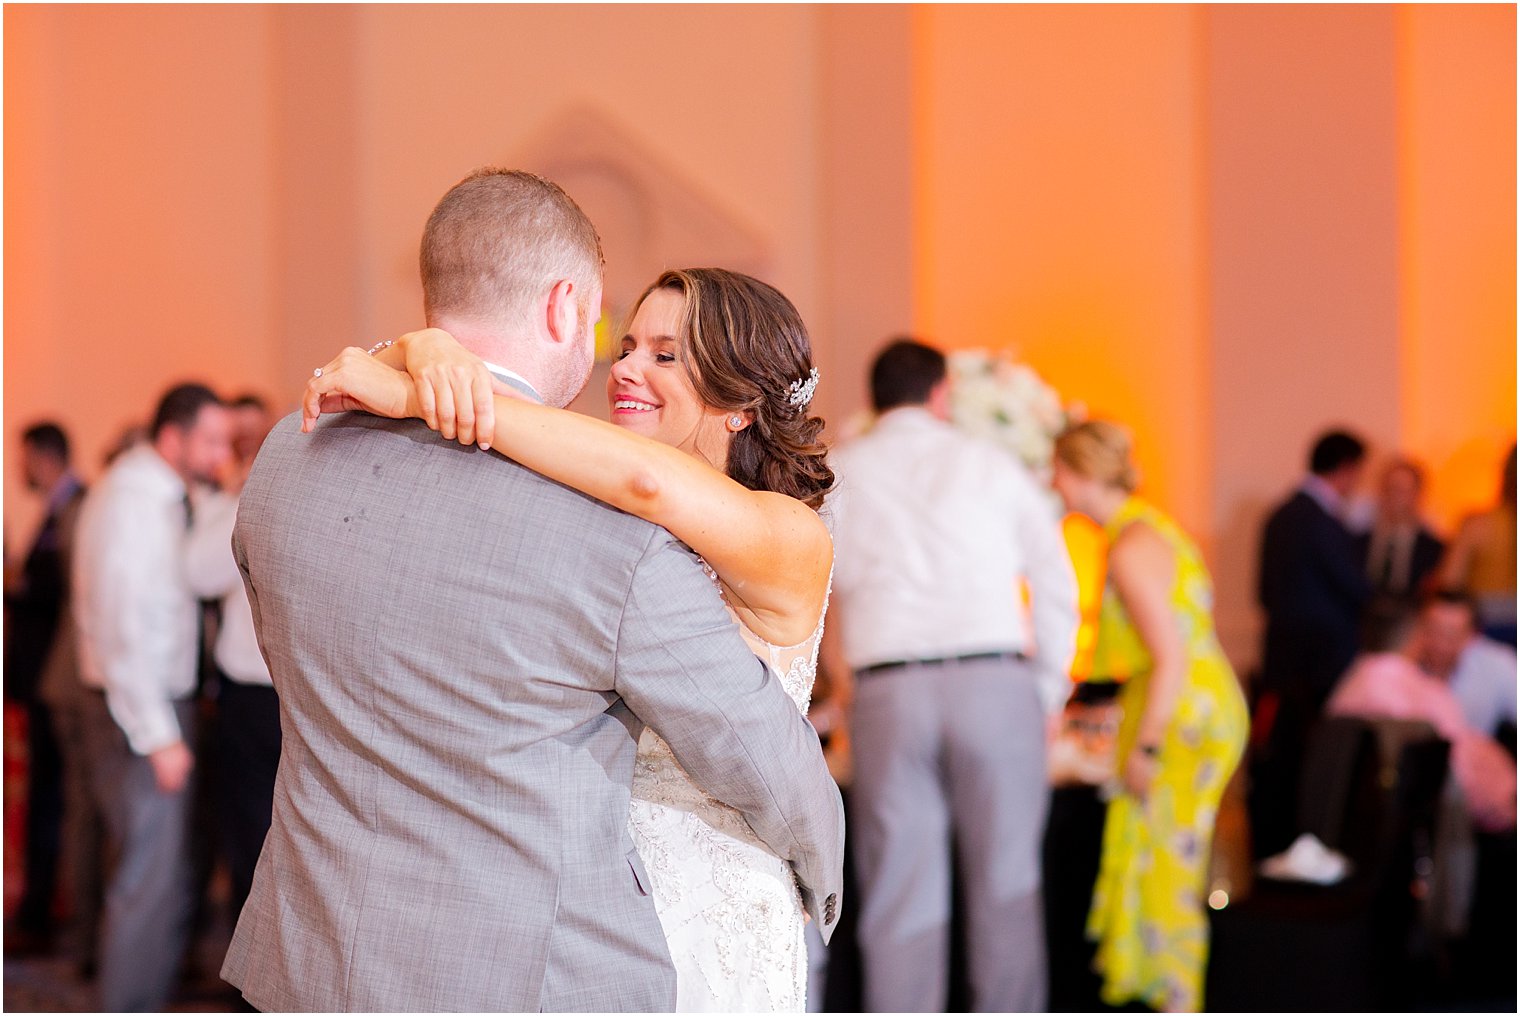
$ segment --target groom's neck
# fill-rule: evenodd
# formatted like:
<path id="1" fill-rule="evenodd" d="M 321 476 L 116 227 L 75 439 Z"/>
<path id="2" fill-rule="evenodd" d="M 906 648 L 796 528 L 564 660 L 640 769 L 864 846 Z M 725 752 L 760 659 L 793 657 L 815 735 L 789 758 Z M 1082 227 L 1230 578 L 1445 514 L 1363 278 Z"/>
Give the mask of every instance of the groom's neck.
<path id="1" fill-rule="evenodd" d="M 513 371 L 540 393 L 544 391 L 544 382 L 548 375 L 541 353 L 541 344 L 521 326 L 456 318 L 441 317 L 428 323 L 447 331 L 467 349 L 489 363 Z"/>

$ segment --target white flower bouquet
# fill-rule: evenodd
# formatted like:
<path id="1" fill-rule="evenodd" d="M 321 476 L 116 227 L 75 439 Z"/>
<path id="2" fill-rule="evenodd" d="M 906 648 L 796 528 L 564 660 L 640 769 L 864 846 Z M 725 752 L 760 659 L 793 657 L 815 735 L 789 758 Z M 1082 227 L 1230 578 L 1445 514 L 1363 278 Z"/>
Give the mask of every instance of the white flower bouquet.
<path id="1" fill-rule="evenodd" d="M 952 421 L 967 432 L 992 441 L 1013 453 L 1040 478 L 1048 476 L 1054 441 L 1068 423 L 1068 414 L 1057 391 L 1028 366 L 1016 363 L 1006 354 L 993 354 L 983 350 L 969 350 L 949 354 L 948 365 L 951 382 Z"/>

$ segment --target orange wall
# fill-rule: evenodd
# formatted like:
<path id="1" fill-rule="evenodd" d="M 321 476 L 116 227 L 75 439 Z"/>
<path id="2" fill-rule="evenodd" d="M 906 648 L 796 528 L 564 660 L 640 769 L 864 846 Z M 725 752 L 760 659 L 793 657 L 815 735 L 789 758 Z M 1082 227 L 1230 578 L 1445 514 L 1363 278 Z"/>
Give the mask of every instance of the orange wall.
<path id="1" fill-rule="evenodd" d="M 1371 5 L 1222 5 L 1209 8 L 1205 19 L 1207 63 L 1208 201 L 1212 368 L 1209 425 L 1215 440 L 1210 483 L 1214 499 L 1216 611 L 1222 642 L 1238 666 L 1249 667 L 1258 655 L 1259 612 L 1255 594 L 1261 528 L 1267 513 L 1303 478 L 1308 449 L 1317 434 L 1330 426 L 1349 425 L 1383 450 L 1399 440 L 1397 165 L 1394 18 L 1391 7 Z"/>
<path id="2" fill-rule="evenodd" d="M 1515 8 L 1511 5 L 1411 6 L 1398 8 L 1401 326 L 1399 351 L 1402 380 L 1401 443 L 1429 465 L 1432 514 L 1442 523 L 1452 524 L 1463 510 L 1491 503 L 1497 488 L 1498 466 L 1514 439 L 1516 412 L 1516 145 Z"/>
<path id="3" fill-rule="evenodd" d="M 1377 457 L 1406 448 L 1434 465 L 1433 515 L 1446 523 L 1455 507 L 1491 496 L 1495 465 L 1513 436 L 1515 411 L 1515 200 L 1514 11 L 1508 7 L 1343 5 L 1077 6 L 923 6 L 914 10 L 914 287 L 918 328 L 947 345 L 1011 349 L 1094 414 L 1119 418 L 1135 430 L 1145 493 L 1172 511 L 1199 538 L 1216 571 L 1220 630 L 1233 659 L 1246 668 L 1255 660 L 1259 618 L 1253 594 L 1259 533 L 1266 512 L 1300 479 L 1309 442 L 1328 425 L 1347 424 L 1371 439 Z"/>
<path id="4" fill-rule="evenodd" d="M 805 5 L 425 5 L 365 6 L 358 9 L 358 92 L 363 98 L 356 173 L 375 288 L 368 303 L 366 327 L 380 335 L 412 324 L 420 301 L 414 254 L 422 223 L 441 193 L 477 164 L 510 161 L 562 110 L 589 105 L 618 122 L 646 147 L 765 239 L 772 254 L 773 280 L 810 320 L 817 312 L 818 238 L 817 11 Z"/>
<path id="5" fill-rule="evenodd" d="M 84 466 L 93 474 L 101 450 L 128 423 L 143 420 L 160 391 L 181 378 L 203 378 L 230 389 L 272 390 L 275 372 L 268 345 L 272 314 L 271 114 L 266 62 L 269 10 L 252 7 L 8 7 L 4 8 L 6 67 L 5 114 L 5 440 L 13 448 L 17 428 L 42 415 L 61 417 L 74 433 Z M 14 469 L 6 473 L 7 530 L 16 499 Z"/>
<path id="6" fill-rule="evenodd" d="M 869 406 L 865 366 L 888 338 L 907 333 L 914 327 L 914 250 L 913 9 L 906 5 L 829 5 L 822 10 L 822 39 L 819 51 L 821 94 L 821 181 L 822 271 L 820 277 L 821 315 L 810 322 L 822 376 L 819 398 L 827 392 L 826 415 L 832 433 L 838 435 L 851 419 L 859 419 Z"/>
<path id="7" fill-rule="evenodd" d="M 1133 427 L 1147 490 L 1196 532 L 1207 534 L 1207 374 L 1201 257 L 1198 13 L 1187 6 L 946 6 L 917 9 L 917 171 L 915 248 L 918 327 L 947 346 L 1005 348 L 1031 364 L 1068 398 Z"/>
<path id="8" fill-rule="evenodd" d="M 74 432 L 88 473 L 121 425 L 143 415 L 167 383 L 189 376 L 289 399 L 310 367 L 339 345 L 387 336 L 417 322 L 416 241 L 431 203 L 472 166 L 517 158 L 564 111 L 588 107 L 621 127 L 716 207 L 762 240 L 772 277 L 810 321 L 826 375 L 818 406 L 838 424 L 863 402 L 862 370 L 883 337 L 910 326 L 950 346 L 1011 349 L 1072 398 L 1134 427 L 1147 491 L 1197 535 L 1214 563 L 1231 654 L 1247 663 L 1254 647 L 1254 546 L 1263 511 L 1297 479 L 1307 437 L 1326 422 L 1348 421 L 1386 448 L 1404 444 L 1433 464 L 1438 514 L 1486 499 L 1515 418 L 1515 50 L 1512 6 L 974 6 L 11 6 L 5 7 L 5 441 L 39 415 L 58 415 Z M 35 505 L 5 470 L 5 528 L 15 546 Z"/>
<path id="9" fill-rule="evenodd" d="M 5 16 L 6 261 L 5 440 L 37 416 L 57 416 L 73 431 L 87 475 L 121 425 L 145 415 L 168 383 L 196 376 L 224 389 L 256 388 L 289 404 L 305 374 L 343 344 L 370 342 L 420 323 L 415 249 L 426 215 L 445 189 L 476 166 L 518 159 L 535 135 L 566 111 L 587 106 L 623 126 L 709 201 L 762 236 L 772 278 L 811 320 L 820 318 L 819 11 L 805 6 L 514 5 L 124 6 L 7 6 Z M 35 507 L 10 468 L 5 475 L 6 532 L 23 544 Z M 819 393 L 826 409 L 840 388 Z"/>

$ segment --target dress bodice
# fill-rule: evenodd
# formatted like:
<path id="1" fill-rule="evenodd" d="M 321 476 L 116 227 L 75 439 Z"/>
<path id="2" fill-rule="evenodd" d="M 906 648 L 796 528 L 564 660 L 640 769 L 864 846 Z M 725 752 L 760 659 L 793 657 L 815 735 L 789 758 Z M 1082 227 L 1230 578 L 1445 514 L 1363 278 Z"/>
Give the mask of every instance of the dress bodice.
<path id="1" fill-rule="evenodd" d="M 709 795 L 697 785 L 680 765 L 668 744 L 651 729 L 646 728 L 639 738 L 632 790 L 634 799 L 663 804 L 691 812 L 724 833 L 763 846 L 740 813 Z M 795 646 L 775 646 L 746 626 L 725 595 L 724 602 L 753 653 L 771 669 L 800 711 L 806 716 L 817 671 L 817 661 L 827 607 L 827 594 L 824 609 L 811 637 Z M 703 561 L 703 569 L 722 593 L 717 574 Z"/>
<path id="2" fill-rule="evenodd" d="M 1212 615 L 1213 591 L 1210 575 L 1196 544 L 1167 516 L 1141 499 L 1129 497 L 1104 527 L 1110 546 L 1128 526 L 1144 521 L 1172 549 L 1177 566 L 1170 596 L 1173 613 L 1182 629 L 1183 645 L 1190 656 L 1219 653 Z M 1148 672 L 1152 665 L 1150 654 L 1110 580 L 1103 591 L 1091 672 L 1097 677 L 1121 680 Z"/>

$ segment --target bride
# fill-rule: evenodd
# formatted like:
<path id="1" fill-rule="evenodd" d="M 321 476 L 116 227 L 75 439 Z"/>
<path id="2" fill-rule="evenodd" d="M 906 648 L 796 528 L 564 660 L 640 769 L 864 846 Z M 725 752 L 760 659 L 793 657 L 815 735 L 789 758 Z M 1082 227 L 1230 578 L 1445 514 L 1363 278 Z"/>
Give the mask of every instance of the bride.
<path id="1" fill-rule="evenodd" d="M 563 410 L 493 394 L 485 363 L 437 328 L 413 332 L 369 355 L 355 347 L 345 350 L 309 382 L 302 404 L 307 430 L 323 410 L 360 409 L 391 417 L 417 417 L 448 438 L 493 449 L 546 476 L 666 528 L 699 554 L 752 650 L 775 671 L 801 711 L 807 713 L 832 569 L 832 541 L 818 511 L 834 479 L 818 437 L 824 422 L 807 411 L 818 378 L 805 329 L 793 305 L 775 288 L 742 274 L 716 269 L 667 270 L 640 298 L 611 368 L 607 390 L 613 425 Z M 803 907 L 790 867 L 762 843 L 739 813 L 709 796 L 686 775 L 663 740 L 647 728 L 639 739 L 630 818 L 631 835 L 653 882 L 652 893 L 677 975 L 677 1006 L 680 1011 L 804 1010 L 807 966 Z"/>

